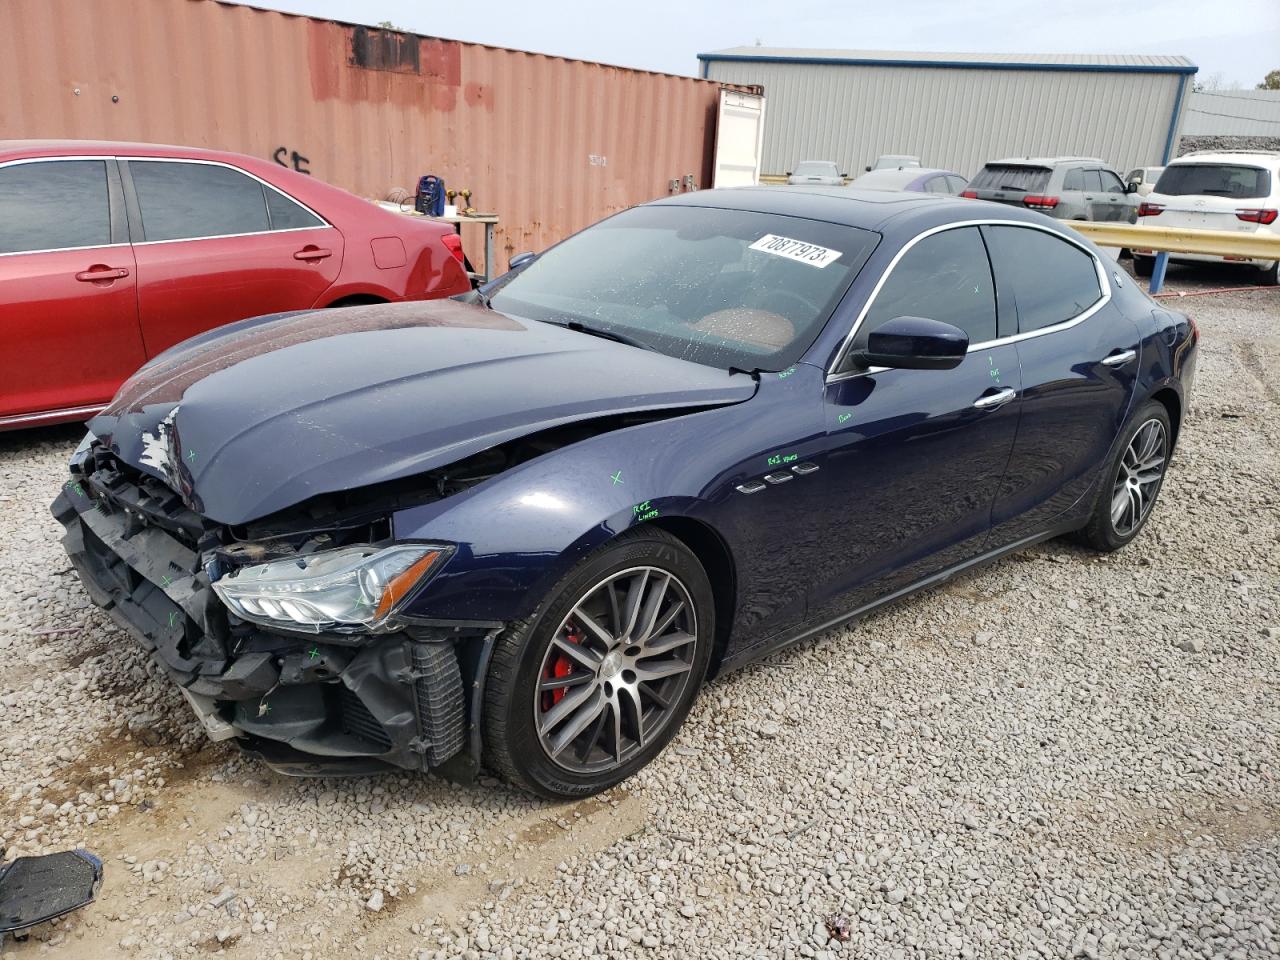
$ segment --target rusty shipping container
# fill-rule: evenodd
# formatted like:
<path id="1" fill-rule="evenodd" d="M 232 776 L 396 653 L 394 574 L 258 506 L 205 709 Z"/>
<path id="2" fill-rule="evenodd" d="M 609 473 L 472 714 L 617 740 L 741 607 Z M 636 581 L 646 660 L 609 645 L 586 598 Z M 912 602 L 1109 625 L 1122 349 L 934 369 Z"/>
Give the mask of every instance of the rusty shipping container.
<path id="1" fill-rule="evenodd" d="M 0 139 L 108 139 L 194 145 L 272 158 L 366 197 L 380 199 L 413 189 L 420 174 L 439 173 L 453 189 L 470 188 L 475 208 L 502 217 L 495 244 L 499 268 L 512 253 L 545 247 L 608 213 L 669 193 L 671 181 L 690 177 L 699 187 L 709 182 L 720 83 L 315 19 L 211 0 L 47 0 L 0 0 L 0 73 L 6 95 L 0 99 Z M 482 228 L 468 225 L 463 241 L 474 262 L 482 258 Z"/>

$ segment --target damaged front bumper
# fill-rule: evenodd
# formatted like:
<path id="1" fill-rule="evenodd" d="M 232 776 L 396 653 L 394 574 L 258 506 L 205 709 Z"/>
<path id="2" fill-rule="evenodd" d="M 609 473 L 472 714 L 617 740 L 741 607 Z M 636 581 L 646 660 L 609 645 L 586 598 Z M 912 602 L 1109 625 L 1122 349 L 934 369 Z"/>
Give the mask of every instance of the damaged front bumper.
<path id="1" fill-rule="evenodd" d="M 215 594 L 202 563 L 202 548 L 211 535 L 209 525 L 158 480 L 107 468 L 78 472 L 73 474 L 51 508 L 66 530 L 62 541 L 91 599 L 138 640 L 178 686 L 213 740 L 230 739 L 284 773 L 299 775 L 349 775 L 389 767 L 423 770 L 449 765 L 471 773 L 478 762 L 479 738 L 472 704 L 478 702 L 478 683 L 496 628 L 491 624 L 419 624 L 388 635 L 295 634 L 267 629 L 232 617 Z"/>

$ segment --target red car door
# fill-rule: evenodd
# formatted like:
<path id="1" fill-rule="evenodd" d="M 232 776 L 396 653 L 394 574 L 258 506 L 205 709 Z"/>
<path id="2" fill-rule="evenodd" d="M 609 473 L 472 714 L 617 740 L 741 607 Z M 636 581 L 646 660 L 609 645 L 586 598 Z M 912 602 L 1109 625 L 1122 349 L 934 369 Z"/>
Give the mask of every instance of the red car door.
<path id="1" fill-rule="evenodd" d="M 120 180 L 114 159 L 47 159 L 15 161 L 0 167 L 0 344 L 0 428 L 53 419 L 45 415 L 58 411 L 85 417 L 112 398 L 120 383 L 145 361 L 137 315 L 135 263 L 128 238 Z"/>
<path id="2" fill-rule="evenodd" d="M 340 273 L 344 241 L 338 230 L 279 190 L 231 166 L 205 161 L 132 158 L 122 163 L 131 215 L 139 220 L 133 248 L 137 266 L 139 315 L 147 356 L 152 356 L 193 335 L 243 318 L 312 307 Z"/>

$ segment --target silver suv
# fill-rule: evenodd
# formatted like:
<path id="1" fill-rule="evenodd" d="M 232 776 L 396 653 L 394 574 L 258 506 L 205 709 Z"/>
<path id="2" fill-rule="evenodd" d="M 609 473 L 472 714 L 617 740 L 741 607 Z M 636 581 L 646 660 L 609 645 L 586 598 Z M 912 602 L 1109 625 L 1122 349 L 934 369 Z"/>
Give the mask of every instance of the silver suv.
<path id="1" fill-rule="evenodd" d="M 1060 157 L 1056 158 L 1011 158 L 987 163 L 971 181 L 961 196 L 1020 206 L 1040 211 L 1059 220 L 1136 222 L 1138 198 L 1125 184 L 1116 170 L 1098 158 Z"/>

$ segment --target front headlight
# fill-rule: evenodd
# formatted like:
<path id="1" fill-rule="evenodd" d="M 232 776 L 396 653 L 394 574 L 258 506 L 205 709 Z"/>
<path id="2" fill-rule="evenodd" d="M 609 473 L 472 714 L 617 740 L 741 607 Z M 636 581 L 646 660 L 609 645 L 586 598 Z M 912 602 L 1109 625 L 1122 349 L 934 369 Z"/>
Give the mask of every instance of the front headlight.
<path id="1" fill-rule="evenodd" d="M 435 568 L 442 564 L 452 549 L 440 544 L 403 544 L 381 549 L 369 546 L 343 548 L 238 568 L 213 584 L 214 591 L 230 609 L 244 619 L 265 625 L 310 632 L 384 632 L 400 628 L 395 614 Z"/>

